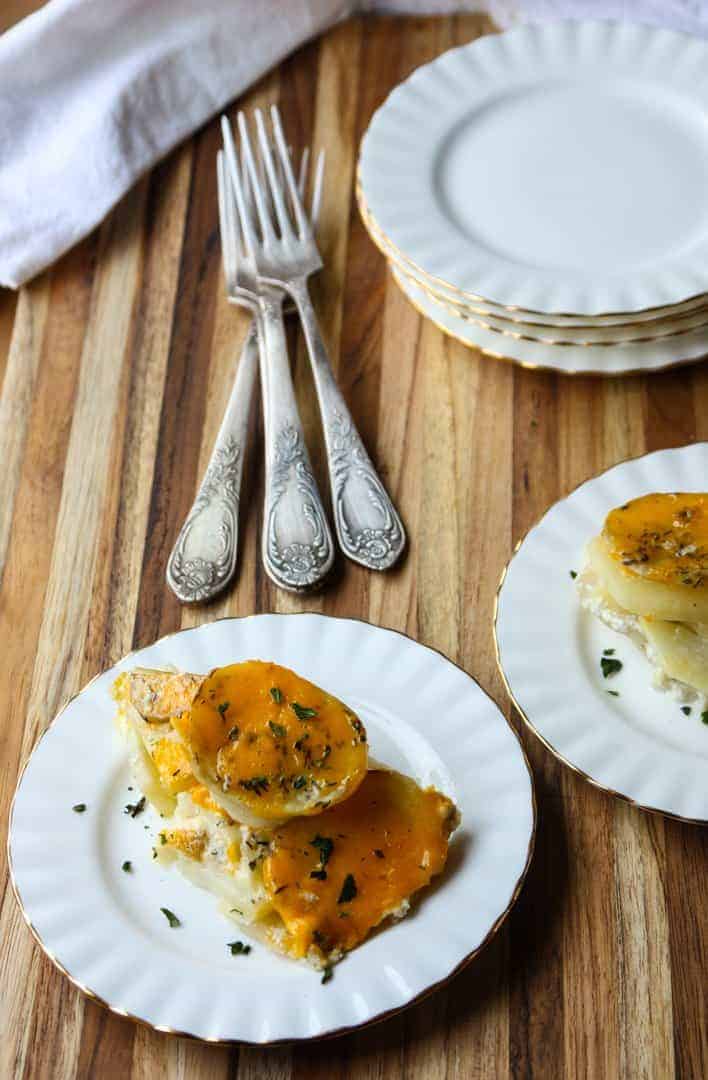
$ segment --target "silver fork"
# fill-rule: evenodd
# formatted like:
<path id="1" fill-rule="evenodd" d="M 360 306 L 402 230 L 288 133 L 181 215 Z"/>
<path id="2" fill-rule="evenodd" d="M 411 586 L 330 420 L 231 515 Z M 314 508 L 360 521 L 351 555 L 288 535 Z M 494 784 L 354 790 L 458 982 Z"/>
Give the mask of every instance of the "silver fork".
<path id="1" fill-rule="evenodd" d="M 251 202 L 255 195 L 252 185 L 243 182 L 233 140 L 225 140 L 225 155 L 234 199 L 226 199 L 229 237 L 236 253 L 236 284 L 229 291 L 235 301 L 243 303 L 253 311 L 258 331 L 265 437 L 265 500 L 262 542 L 262 553 L 265 569 L 275 584 L 291 591 L 301 591 L 313 588 L 325 578 L 332 566 L 334 551 L 332 537 L 312 469 L 294 394 L 283 321 L 283 304 L 287 294 L 280 286 L 258 282 L 253 256 L 254 238 L 251 226 Z"/>
<path id="2" fill-rule="evenodd" d="M 238 124 L 243 157 L 249 175 L 260 235 L 251 227 L 252 251 L 259 281 L 285 289 L 297 305 L 311 362 L 324 431 L 337 536 L 343 552 L 351 559 L 371 569 L 384 570 L 392 566 L 403 552 L 406 540 L 402 522 L 369 457 L 336 382 L 308 291 L 307 277 L 322 268 L 322 261 L 295 182 L 278 110 L 274 105 L 270 110 L 278 164 L 285 183 L 279 177 L 262 113 L 257 109 L 255 115 L 260 155 L 268 181 L 266 195 L 252 149 L 245 115 L 239 112 Z M 236 159 L 230 128 L 226 119 L 221 120 L 230 168 Z"/>

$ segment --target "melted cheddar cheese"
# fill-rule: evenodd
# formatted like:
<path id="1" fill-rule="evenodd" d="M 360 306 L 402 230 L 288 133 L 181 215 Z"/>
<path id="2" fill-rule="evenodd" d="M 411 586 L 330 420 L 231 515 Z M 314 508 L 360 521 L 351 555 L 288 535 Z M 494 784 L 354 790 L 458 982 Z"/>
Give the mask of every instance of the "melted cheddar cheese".
<path id="1" fill-rule="evenodd" d="M 605 524 L 603 534 L 611 558 L 621 564 L 627 573 L 635 574 L 653 582 L 672 585 L 682 584 L 696 588 L 708 587 L 708 494 L 696 493 L 655 493 L 637 498 L 609 512 Z"/>
<path id="2" fill-rule="evenodd" d="M 249 661 L 214 670 L 201 684 L 190 709 L 172 718 L 172 725 L 189 749 L 194 774 L 209 788 L 213 798 L 237 820 L 256 825 L 285 820 L 295 814 L 314 814 L 351 794 L 361 782 L 367 770 L 367 750 L 365 730 L 356 715 L 333 696 L 288 669 L 264 661 Z"/>
<path id="3" fill-rule="evenodd" d="M 388 915 L 405 913 L 409 898 L 443 870 L 447 857 L 449 836 L 458 821 L 454 804 L 438 791 L 421 789 L 413 780 L 392 771 L 372 770 L 352 797 L 314 818 L 295 819 L 273 831 L 269 853 L 262 862 L 263 881 L 288 934 L 286 952 L 297 958 L 308 956 L 313 951 L 325 958 L 354 948 Z"/>

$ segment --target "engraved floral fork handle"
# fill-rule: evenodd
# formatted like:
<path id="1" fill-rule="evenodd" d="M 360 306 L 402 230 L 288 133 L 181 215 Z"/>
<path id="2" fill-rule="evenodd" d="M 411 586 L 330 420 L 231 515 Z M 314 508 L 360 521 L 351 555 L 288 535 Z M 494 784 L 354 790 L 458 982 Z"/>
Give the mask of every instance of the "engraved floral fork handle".
<path id="1" fill-rule="evenodd" d="M 286 289 L 294 301 L 299 313 L 310 358 L 325 437 L 336 531 L 340 546 L 347 557 L 373 570 L 386 570 L 395 563 L 405 548 L 406 538 L 401 520 L 369 457 L 336 382 L 309 294 L 306 277 L 289 279 Z"/>
<path id="2" fill-rule="evenodd" d="M 263 286 L 259 302 L 262 339 L 261 370 L 265 435 L 265 500 L 262 545 L 262 554 L 267 573 L 281 587 L 294 591 L 308 590 L 321 583 L 331 568 L 334 555 L 333 540 L 312 470 L 295 399 L 283 322 L 283 304 L 285 295 L 282 289 Z"/>
<path id="3" fill-rule="evenodd" d="M 192 507 L 178 536 L 167 565 L 166 573 L 168 584 L 179 600 L 185 603 L 205 602 L 218 594 L 229 582 L 235 569 L 238 541 L 238 511 L 243 462 L 259 358 L 255 320 L 245 339 L 234 384 L 208 466 Z"/>

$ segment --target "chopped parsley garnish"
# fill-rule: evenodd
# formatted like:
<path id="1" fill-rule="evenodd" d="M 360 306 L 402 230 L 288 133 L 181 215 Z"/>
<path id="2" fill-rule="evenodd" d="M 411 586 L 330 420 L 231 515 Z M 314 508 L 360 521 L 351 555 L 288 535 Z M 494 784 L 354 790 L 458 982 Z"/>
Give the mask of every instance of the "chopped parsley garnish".
<path id="1" fill-rule="evenodd" d="M 233 956 L 238 955 L 248 955 L 251 951 L 251 946 L 239 940 L 227 943 L 227 947 Z"/>
<path id="2" fill-rule="evenodd" d="M 306 786 L 307 782 L 307 777 L 300 775 L 293 780 L 293 788 L 297 790 L 301 789 Z"/>
<path id="3" fill-rule="evenodd" d="M 269 782 L 266 776 L 256 776 L 248 779 L 239 781 L 239 785 L 246 790 L 251 791 L 259 797 L 269 788 Z"/>
<path id="4" fill-rule="evenodd" d="M 600 661 L 602 673 L 604 678 L 610 677 L 618 673 L 622 669 L 623 665 L 621 661 L 609 657 L 603 656 Z"/>
<path id="5" fill-rule="evenodd" d="M 287 733 L 286 729 L 284 726 L 273 721 L 269 721 L 269 726 L 274 735 L 279 738 L 284 738 Z"/>
<path id="6" fill-rule="evenodd" d="M 171 911 L 165 907 L 161 907 L 160 910 L 166 918 L 171 928 L 175 928 L 181 926 L 181 923 L 178 917 Z"/>
<path id="7" fill-rule="evenodd" d="M 701 720 L 703 724 L 708 725 L 708 710 L 701 712 Z"/>
<path id="8" fill-rule="evenodd" d="M 124 813 L 134 818 L 138 816 L 145 808 L 146 802 L 145 796 L 142 796 L 138 802 L 134 804 L 127 804 L 124 809 Z"/>
<path id="9" fill-rule="evenodd" d="M 377 858 L 382 859 L 385 857 L 384 852 L 380 849 L 374 849 L 374 853 Z"/>
<path id="10" fill-rule="evenodd" d="M 164 832 L 159 833 L 160 839 L 160 843 L 164 846 L 167 842 L 167 838 Z"/>
<path id="11" fill-rule="evenodd" d="M 603 650 L 603 656 L 613 656 L 615 652 L 615 648 L 610 648 Z"/>
<path id="12" fill-rule="evenodd" d="M 576 571 L 572 570 L 569 571 L 569 572 L 571 579 L 575 580 L 578 576 Z"/>
<path id="13" fill-rule="evenodd" d="M 314 718 L 318 715 L 316 710 L 312 708 L 303 706 L 296 702 L 292 702 L 291 707 L 298 719 L 304 721 Z"/>
<path id="14" fill-rule="evenodd" d="M 87 807 L 86 803 L 78 803 L 72 806 L 72 810 L 76 813 L 82 813 L 86 811 Z"/>
<path id="15" fill-rule="evenodd" d="M 283 700 L 283 696 L 281 690 L 277 687 L 270 687 L 270 694 L 273 700 L 276 704 L 280 704 Z"/>
<path id="16" fill-rule="evenodd" d="M 310 878 L 325 881 L 323 880 L 327 880 L 327 872 L 323 869 L 317 869 L 310 872 Z"/>
<path id="17" fill-rule="evenodd" d="M 217 710 L 221 714 L 222 718 L 229 708 L 231 704 L 227 701 L 221 703 L 217 706 Z"/>
<path id="18" fill-rule="evenodd" d="M 331 838 L 321 836 L 318 834 L 310 841 L 310 845 L 318 849 L 320 857 L 320 863 L 323 868 L 327 864 L 334 849 L 334 844 Z"/>
<path id="19" fill-rule="evenodd" d="M 132 865 L 131 861 L 127 860 L 122 863 L 122 872 L 129 873 L 132 871 Z"/>
<path id="20" fill-rule="evenodd" d="M 234 912 L 242 916 L 243 918 L 243 913 L 240 909 L 234 908 L 233 908 L 229 910 L 231 911 L 229 912 Z"/>
<path id="21" fill-rule="evenodd" d="M 328 965 L 323 969 L 323 973 L 320 981 L 322 985 L 327 984 L 332 979 L 333 975 L 333 969 L 332 965 Z"/>
<path id="22" fill-rule="evenodd" d="M 614 690 L 608 690 L 605 692 L 611 696 L 617 697 L 621 696 L 620 695 L 618 691 Z"/>
<path id="23" fill-rule="evenodd" d="M 228 733 L 228 739 L 231 741 L 235 741 L 238 739 L 240 732 L 238 726 L 233 726 Z"/>
<path id="24" fill-rule="evenodd" d="M 345 877 L 340 894 L 338 898 L 338 904 L 351 902 L 356 897 L 358 892 L 355 880 L 353 874 L 349 873 Z"/>
<path id="25" fill-rule="evenodd" d="M 690 715 L 692 710 L 690 706 L 685 705 L 680 707 L 683 714 L 687 716 Z"/>

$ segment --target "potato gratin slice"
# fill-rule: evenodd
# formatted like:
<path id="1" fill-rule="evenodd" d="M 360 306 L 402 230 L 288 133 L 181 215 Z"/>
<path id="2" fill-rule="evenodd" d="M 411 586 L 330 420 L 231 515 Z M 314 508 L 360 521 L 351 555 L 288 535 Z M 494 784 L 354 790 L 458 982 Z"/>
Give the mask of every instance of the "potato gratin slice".
<path id="1" fill-rule="evenodd" d="M 642 647 L 657 670 L 656 684 L 672 691 L 679 700 L 703 700 L 708 692 L 708 493 L 656 493 L 637 498 L 609 512 L 602 533 L 588 545 L 586 566 L 578 580 L 583 604 L 614 629 L 627 633 Z"/>
<path id="2" fill-rule="evenodd" d="M 336 698 L 286 668 L 270 663 L 253 660 L 214 670 L 202 683 L 190 709 L 171 721 L 188 750 L 194 774 L 236 821 L 262 827 L 298 815 L 316 814 L 353 793 L 366 775 L 368 756 L 365 729 L 356 715 Z"/>
<path id="3" fill-rule="evenodd" d="M 119 725 L 128 743 L 136 782 L 165 819 L 154 853 L 162 863 L 174 863 L 189 880 L 220 898 L 222 911 L 276 951 L 324 968 L 363 941 L 383 919 L 405 915 L 412 896 L 444 869 L 450 836 L 460 819 L 452 800 L 398 773 L 376 767 L 367 772 L 367 738 L 359 718 L 341 702 L 288 669 L 257 660 L 216 669 L 208 677 L 138 669 L 120 676 L 114 685 Z"/>

